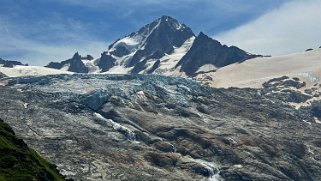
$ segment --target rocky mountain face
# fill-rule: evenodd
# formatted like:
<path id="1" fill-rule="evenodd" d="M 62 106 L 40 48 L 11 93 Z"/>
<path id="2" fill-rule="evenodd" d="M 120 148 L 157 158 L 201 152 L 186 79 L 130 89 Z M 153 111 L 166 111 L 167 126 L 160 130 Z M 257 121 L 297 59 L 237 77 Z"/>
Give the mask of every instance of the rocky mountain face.
<path id="1" fill-rule="evenodd" d="M 73 75 L 55 75 L 36 77 L 4 78 L 0 80 L 5 86 L 0 86 L 0 114 L 24 140 L 41 154 L 56 164 L 61 172 L 71 178 L 81 180 L 203 180 L 321 180 L 321 121 L 321 102 L 317 100 L 305 107 L 293 107 L 293 103 L 299 104 L 314 96 L 313 90 L 303 93 L 297 90 L 306 85 L 298 78 L 283 77 L 266 82 L 262 89 L 216 89 L 203 86 L 191 80 L 153 75 L 104 75 L 77 74 Z"/>
<path id="2" fill-rule="evenodd" d="M 4 67 L 8 67 L 11 68 L 15 66 L 16 65 L 22 65 L 27 66 L 27 64 L 22 64 L 21 62 L 17 61 L 5 60 L 0 58 L 0 66 Z"/>
<path id="3" fill-rule="evenodd" d="M 225 45 L 223 45 L 219 42 L 207 36 L 201 32 L 196 38 L 192 46 L 188 52 L 181 59 L 176 66 L 177 67 L 181 66 L 180 70 L 190 76 L 195 76 L 198 72 L 198 70 L 202 67 L 206 69 L 205 71 L 210 71 L 220 67 L 224 67 L 224 66 L 256 57 L 258 55 L 252 55 L 234 46 L 229 47 Z M 210 68 L 208 69 L 205 68 L 212 65 L 212 69 Z"/>
<path id="4" fill-rule="evenodd" d="M 65 70 L 78 73 L 87 73 L 89 72 L 89 68 L 84 64 L 83 60 L 87 60 L 88 61 L 93 60 L 93 57 L 89 55 L 85 56 L 87 57 L 83 57 L 77 52 L 76 52 L 71 59 L 66 60 L 61 62 L 51 62 L 47 65 L 45 67 L 57 69 Z"/>
<path id="5" fill-rule="evenodd" d="M 54 165 L 50 164 L 41 157 L 33 150 L 26 145 L 22 139 L 17 138 L 10 126 L 5 123 L 0 118 L 0 180 L 40 180 L 47 181 L 51 180 L 60 181 L 65 180 L 63 176 L 59 172 Z M 2 114 L 1 117 L 5 117 Z"/>
<path id="6" fill-rule="evenodd" d="M 190 76 L 195 76 L 199 69 L 203 70 L 202 66 L 211 66 L 210 70 L 237 62 L 240 62 L 255 57 L 255 55 L 252 55 L 236 47 L 229 47 L 222 45 L 217 41 L 201 33 L 196 37 L 191 29 L 184 24 L 179 23 L 176 19 L 168 16 L 163 16 L 150 23 L 143 27 L 137 31 L 116 41 L 108 47 L 108 49 L 102 53 L 100 58 L 93 60 L 90 64 L 95 72 L 106 72 L 112 74 L 154 74 L 171 75 L 177 73 L 184 73 Z M 57 65 L 50 65 L 49 67 L 61 69 L 64 66 L 56 62 Z M 67 62 L 68 64 L 79 63 L 79 62 Z M 84 71 L 70 70 L 76 72 L 86 72 Z"/>

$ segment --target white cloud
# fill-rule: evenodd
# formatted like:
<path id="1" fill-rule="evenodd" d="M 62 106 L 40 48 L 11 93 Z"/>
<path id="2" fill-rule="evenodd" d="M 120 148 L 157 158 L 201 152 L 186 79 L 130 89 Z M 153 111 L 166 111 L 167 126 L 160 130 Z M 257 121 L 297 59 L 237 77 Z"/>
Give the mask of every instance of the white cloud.
<path id="1" fill-rule="evenodd" d="M 274 10 L 267 13 L 253 21 L 239 27 L 215 36 L 214 38 L 229 45 L 235 45 L 252 53 L 268 55 L 282 55 L 302 51 L 308 48 L 316 48 L 321 46 L 321 10 L 321 0 L 297 0 L 295 1 L 291 1 Z"/>

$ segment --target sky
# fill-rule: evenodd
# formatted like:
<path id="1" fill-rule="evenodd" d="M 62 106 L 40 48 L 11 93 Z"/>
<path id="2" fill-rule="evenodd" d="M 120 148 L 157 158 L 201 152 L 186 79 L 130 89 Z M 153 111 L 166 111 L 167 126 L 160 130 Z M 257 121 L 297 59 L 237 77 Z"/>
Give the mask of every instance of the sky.
<path id="1" fill-rule="evenodd" d="M 270 55 L 281 55 L 321 46 L 321 10 L 321 0 L 174 0 L 63 0 L 0 0 L 0 58 L 20 61 L 34 65 L 45 65 L 51 61 L 60 61 L 68 59 L 77 51 L 83 55 L 92 54 L 96 59 L 115 40 L 133 32 L 163 15 L 169 15 L 190 27 L 196 35 L 201 31 L 226 45 L 235 45 L 251 53 Z"/>

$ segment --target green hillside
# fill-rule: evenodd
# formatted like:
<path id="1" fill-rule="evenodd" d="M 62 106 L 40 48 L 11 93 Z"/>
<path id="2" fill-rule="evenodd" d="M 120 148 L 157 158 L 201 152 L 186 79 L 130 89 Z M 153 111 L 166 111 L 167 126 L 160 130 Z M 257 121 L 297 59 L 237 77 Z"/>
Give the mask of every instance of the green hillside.
<path id="1" fill-rule="evenodd" d="M 54 180 L 56 181 L 65 180 L 63 176 L 59 174 L 54 165 L 50 164 L 42 158 L 32 149 L 27 146 L 22 139 L 18 139 L 13 131 L 8 124 L 4 123 L 0 118 L 0 181 L 5 181 L 9 180 L 14 181 L 37 180 Z"/>

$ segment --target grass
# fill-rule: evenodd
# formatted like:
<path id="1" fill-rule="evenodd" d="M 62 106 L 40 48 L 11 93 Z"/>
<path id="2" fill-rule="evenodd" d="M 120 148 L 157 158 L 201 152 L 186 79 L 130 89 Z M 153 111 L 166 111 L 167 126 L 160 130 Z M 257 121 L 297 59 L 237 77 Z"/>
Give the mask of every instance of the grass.
<path id="1" fill-rule="evenodd" d="M 57 181 L 66 180 L 58 171 L 55 166 L 49 163 L 37 154 L 37 152 L 27 146 L 22 140 L 17 138 L 15 134 L 8 124 L 4 123 L 0 118 L 0 181 L 8 181 L 6 180 L 15 181 L 21 181 L 32 180 L 46 181 L 48 180 Z"/>

